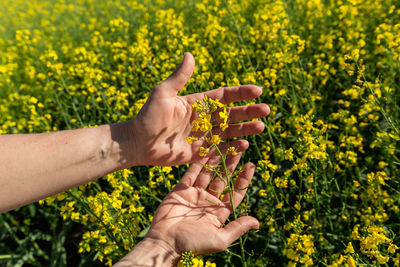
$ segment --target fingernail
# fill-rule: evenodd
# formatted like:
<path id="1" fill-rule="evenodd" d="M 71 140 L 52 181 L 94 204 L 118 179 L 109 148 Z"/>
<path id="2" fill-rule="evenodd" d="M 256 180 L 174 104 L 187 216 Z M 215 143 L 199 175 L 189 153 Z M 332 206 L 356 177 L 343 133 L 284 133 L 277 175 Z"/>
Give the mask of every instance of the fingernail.
<path id="1" fill-rule="evenodd" d="M 259 122 L 257 127 L 260 128 L 258 130 L 259 132 L 263 132 L 265 129 L 265 124 L 261 121 L 257 121 Z"/>
<path id="2" fill-rule="evenodd" d="M 245 148 L 246 146 L 246 150 L 249 146 L 249 142 L 247 140 L 243 140 L 245 141 L 244 144 Z"/>
<path id="3" fill-rule="evenodd" d="M 269 105 L 265 104 L 264 104 L 266 107 L 266 115 L 264 116 L 268 116 L 270 113 L 270 109 Z"/>

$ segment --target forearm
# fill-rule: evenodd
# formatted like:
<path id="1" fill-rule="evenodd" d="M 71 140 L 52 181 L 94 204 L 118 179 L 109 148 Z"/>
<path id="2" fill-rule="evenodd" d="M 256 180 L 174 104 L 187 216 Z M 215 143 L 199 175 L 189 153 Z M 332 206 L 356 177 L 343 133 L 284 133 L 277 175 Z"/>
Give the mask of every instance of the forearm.
<path id="1" fill-rule="evenodd" d="M 114 267 L 166 267 L 176 266 L 179 260 L 180 255 L 173 250 L 168 244 L 162 241 L 153 239 L 147 237 L 137 244 L 130 253 L 114 265 Z"/>
<path id="2" fill-rule="evenodd" d="M 125 124 L 117 124 L 113 125 L 105 125 L 92 128 L 62 131 L 52 133 L 5 135 L 0 136 L 0 212 L 13 209 L 88 182 L 118 169 L 124 168 L 134 163 L 128 157 L 130 147 L 129 138 L 131 132 Z"/>

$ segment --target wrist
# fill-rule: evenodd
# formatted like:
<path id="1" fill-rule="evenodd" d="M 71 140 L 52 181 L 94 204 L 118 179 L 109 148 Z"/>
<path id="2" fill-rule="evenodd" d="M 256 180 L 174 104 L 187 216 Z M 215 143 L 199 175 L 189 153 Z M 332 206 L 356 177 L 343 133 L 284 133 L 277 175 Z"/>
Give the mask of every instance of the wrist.
<path id="1" fill-rule="evenodd" d="M 118 267 L 127 267 L 133 266 L 137 267 L 158 266 L 176 266 L 180 258 L 180 254 L 175 251 L 170 244 L 162 240 L 146 237 L 133 248 L 133 250 L 117 263 L 113 266 Z"/>
<path id="2" fill-rule="evenodd" d="M 109 125 L 111 139 L 110 154 L 113 161 L 115 165 L 115 170 L 123 169 L 139 165 L 137 158 L 138 154 L 135 135 L 135 130 L 133 124 L 133 120 L 125 122 L 119 123 Z"/>

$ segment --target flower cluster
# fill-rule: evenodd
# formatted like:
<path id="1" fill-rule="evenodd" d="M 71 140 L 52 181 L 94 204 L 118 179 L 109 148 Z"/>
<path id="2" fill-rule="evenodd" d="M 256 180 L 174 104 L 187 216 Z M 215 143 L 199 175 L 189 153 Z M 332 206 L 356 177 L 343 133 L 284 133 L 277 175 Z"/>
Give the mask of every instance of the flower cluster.
<path id="1" fill-rule="evenodd" d="M 194 255 L 192 251 L 188 251 L 181 254 L 181 259 L 178 263 L 177 267 L 204 267 L 202 266 L 209 267 L 216 267 L 216 264 L 206 260 L 205 265 L 203 259 L 200 257 L 194 257 Z"/>
<path id="2" fill-rule="evenodd" d="M 399 184 L 400 170 L 400 111 L 398 103 L 400 96 L 400 8 L 397 0 L 360 0 L 338 1 L 304 0 L 283 1 L 279 0 L 199 0 L 99 1 L 2 0 L 0 7 L 0 134 L 44 132 L 85 127 L 128 120 L 134 117 L 146 101 L 152 86 L 167 78 L 180 60 L 184 51 L 192 52 L 196 60 L 196 70 L 182 94 L 203 92 L 213 88 L 255 83 L 264 89 L 258 101 L 270 104 L 271 114 L 264 121 L 266 130 L 261 134 L 247 138 L 251 145 L 243 157 L 257 163 L 256 176 L 245 200 L 246 212 L 258 218 L 261 224 L 259 232 L 248 235 L 246 244 L 254 253 L 247 257 L 248 265 L 260 266 L 277 265 L 305 265 L 336 266 L 377 265 L 400 266 L 400 238 L 399 234 L 400 208 Z M 14 255 L 9 265 L 25 264 L 41 266 L 48 261 L 49 247 L 77 247 L 72 257 L 83 264 L 93 258 L 93 250 L 98 252 L 97 259 L 112 265 L 144 236 L 157 206 L 165 195 L 179 180 L 187 166 L 169 168 L 152 166 L 121 171 L 79 188 L 46 199 L 43 206 L 35 205 L 0 216 L 3 227 L 0 239 L 1 255 Z M 213 98 L 194 103 L 195 121 L 188 143 L 201 146 L 199 153 L 204 156 L 221 143 L 229 123 L 228 110 Z M 226 252 L 204 257 L 209 260 L 231 266 L 239 265 L 233 247 Z M 62 224 L 62 238 L 54 238 L 52 229 L 57 229 Z M 60 252 L 60 259 L 68 258 L 67 252 Z M 66 242 L 49 245 L 49 240 Z M 56 218 L 53 208 L 60 213 Z M 68 228 L 73 223 L 81 226 Z"/>
<path id="3" fill-rule="evenodd" d="M 195 141 L 204 141 L 210 146 L 217 145 L 224 141 L 222 141 L 219 133 L 213 132 L 214 125 L 219 124 L 220 132 L 225 131 L 228 127 L 228 116 L 227 108 L 217 99 L 213 100 L 205 95 L 202 101 L 197 100 L 192 106 L 193 110 L 197 114 L 198 118 L 192 122 L 192 131 L 194 135 L 198 132 L 202 132 L 201 137 L 190 136 L 186 139 L 189 144 L 191 144 Z M 204 147 L 200 147 L 199 155 L 203 157 L 207 155 L 210 150 L 210 147 Z M 236 154 L 235 148 L 229 147 L 228 151 L 232 154 Z M 218 113 L 218 115 L 215 119 L 215 113 Z"/>

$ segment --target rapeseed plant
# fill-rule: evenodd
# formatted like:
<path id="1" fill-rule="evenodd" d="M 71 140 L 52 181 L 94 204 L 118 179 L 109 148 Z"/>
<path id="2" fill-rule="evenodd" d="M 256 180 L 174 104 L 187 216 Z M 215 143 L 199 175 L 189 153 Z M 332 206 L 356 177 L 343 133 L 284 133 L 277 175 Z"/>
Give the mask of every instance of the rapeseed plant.
<path id="1" fill-rule="evenodd" d="M 257 163 L 256 176 L 243 206 L 236 213 L 246 212 L 256 216 L 261 222 L 260 231 L 246 236 L 246 264 L 255 266 L 300 265 L 342 266 L 373 265 L 400 266 L 399 238 L 400 202 L 399 186 L 400 142 L 399 107 L 400 9 L 397 0 L 322 1 L 318 0 L 272 1 L 248 0 L 144 1 L 72 1 L 5 0 L 0 2 L 0 133 L 34 133 L 86 127 L 132 119 L 144 104 L 152 87 L 169 75 L 184 51 L 192 51 L 198 66 L 189 84 L 182 91 L 182 95 L 225 86 L 253 83 L 263 87 L 265 92 L 258 101 L 268 103 L 272 109 L 263 134 L 248 138 L 250 147 L 243 157 Z M 100 180 L 41 201 L 41 206 L 33 205 L 15 212 L 0 215 L 4 231 L 0 235 L 0 253 L 10 267 L 19 260 L 29 264 L 43 265 L 50 261 L 48 248 L 58 240 L 57 247 L 74 246 L 41 226 L 50 224 L 49 230 L 61 226 L 69 240 L 76 242 L 77 261 L 88 262 L 95 256 L 108 265 L 115 263 L 145 235 L 154 211 L 165 194 L 178 182 L 186 166 L 168 168 L 153 166 L 119 171 Z M 202 157 L 219 145 L 225 145 L 222 135 L 229 125 L 228 110 L 216 104 L 215 116 L 202 115 L 194 126 L 198 131 L 187 142 L 203 142 Z M 238 265 L 236 246 L 223 253 L 205 256 L 195 264 Z M 218 129 L 217 134 L 204 135 L 210 128 Z M 58 210 L 61 223 L 51 214 Z M 65 262 L 74 260 L 64 251 Z M 228 148 L 229 154 L 237 152 Z"/>
<path id="2" fill-rule="evenodd" d="M 228 155 L 236 155 L 236 148 L 228 145 L 224 153 L 218 145 L 223 142 L 220 137 L 220 134 L 228 128 L 229 116 L 226 107 L 217 99 L 212 99 L 205 96 L 201 101 L 196 101 L 192 106 L 193 110 L 197 113 L 198 118 L 192 122 L 193 127 L 191 131 L 195 134 L 200 131 L 202 133 L 200 138 L 196 138 L 196 141 L 202 141 L 205 145 L 200 147 L 199 155 L 203 157 L 207 156 L 211 149 L 216 150 L 221 159 L 221 164 L 217 166 L 206 165 L 205 168 L 213 172 L 214 172 L 214 179 L 221 179 L 225 185 L 225 189 L 217 193 L 221 193 L 221 201 L 226 193 L 229 195 L 230 203 L 235 221 L 238 217 L 238 215 L 234 203 L 234 199 L 233 195 L 235 191 L 244 190 L 240 188 L 234 188 L 235 172 L 231 173 L 227 168 L 226 161 Z M 243 266 L 247 266 L 245 255 L 244 244 L 242 237 L 239 237 L 239 241 L 241 253 L 238 257 L 239 257 Z M 195 137 L 189 136 L 186 141 L 191 144 Z M 220 130 L 219 132 L 215 132 L 214 124 Z M 217 118 L 212 119 L 213 115 L 218 113 Z"/>

